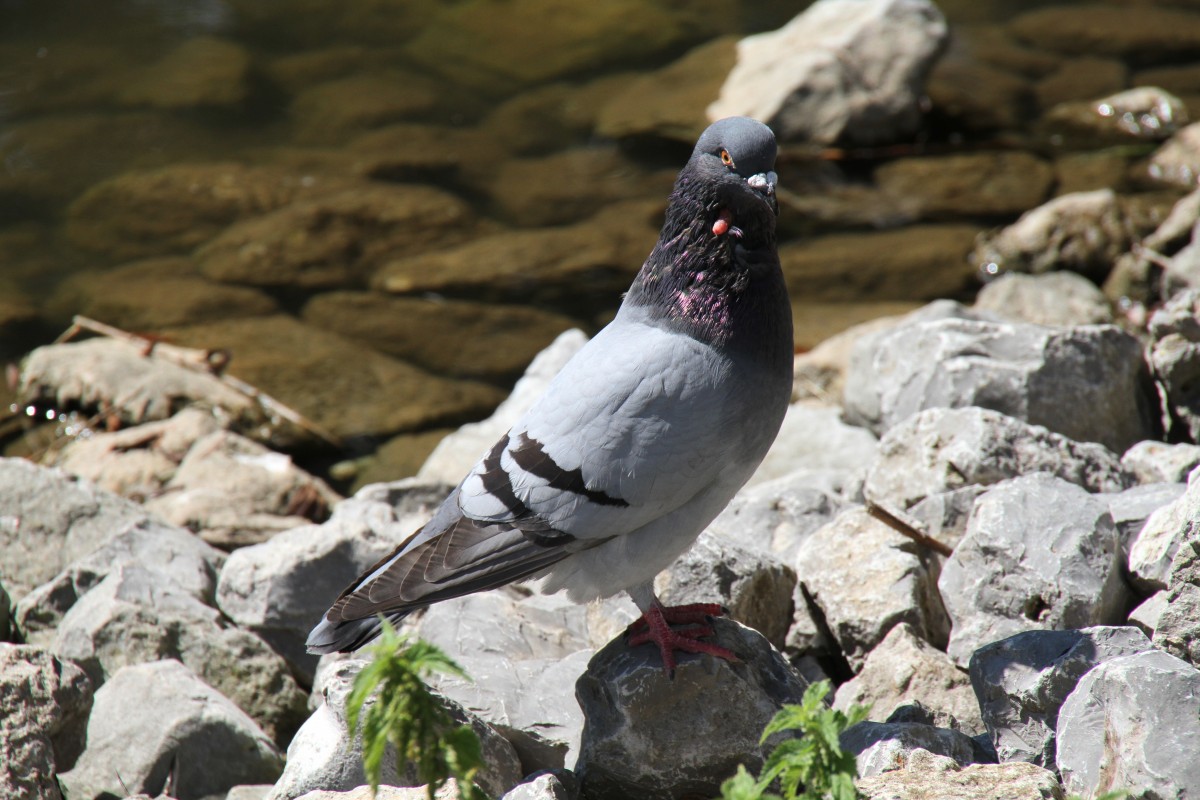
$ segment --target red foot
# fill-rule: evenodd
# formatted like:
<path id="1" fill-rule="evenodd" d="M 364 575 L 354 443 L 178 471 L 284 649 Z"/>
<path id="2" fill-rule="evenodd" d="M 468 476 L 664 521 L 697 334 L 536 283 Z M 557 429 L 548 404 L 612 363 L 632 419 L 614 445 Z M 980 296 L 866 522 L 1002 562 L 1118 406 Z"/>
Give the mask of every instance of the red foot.
<path id="1" fill-rule="evenodd" d="M 664 672 L 669 679 L 673 677 L 676 664 L 674 652 L 679 651 L 709 654 L 733 662 L 740 661 L 734 652 L 715 644 L 696 640 L 713 635 L 712 627 L 707 622 L 709 617 L 725 615 L 726 610 L 718 604 L 701 603 L 669 607 L 661 606 L 656 604 L 639 619 L 629 626 L 629 647 L 652 642 L 658 645 L 663 663 Z M 670 624 L 684 624 L 690 626 L 678 630 L 670 628 Z"/>

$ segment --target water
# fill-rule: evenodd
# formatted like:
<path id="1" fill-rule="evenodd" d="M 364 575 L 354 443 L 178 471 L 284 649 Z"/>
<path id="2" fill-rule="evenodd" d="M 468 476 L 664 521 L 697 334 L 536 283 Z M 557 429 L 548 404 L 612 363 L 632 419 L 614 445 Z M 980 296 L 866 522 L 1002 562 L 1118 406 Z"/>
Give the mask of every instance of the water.
<path id="1" fill-rule="evenodd" d="M 0 2 L 0 358 L 11 360 L 57 334 L 77 312 L 196 346 L 229 347 L 235 371 L 309 414 L 343 419 L 339 432 L 369 450 L 393 434 L 447 427 L 484 414 L 510 385 L 524 359 L 564 327 L 602 325 L 652 242 L 666 188 L 689 148 L 684 141 L 637 135 L 617 144 L 597 134 L 597 118 L 628 83 L 716 37 L 776 28 L 803 7 L 763 2 L 615 3 L 606 15 L 547 0 L 528 18 L 529 0 L 365 0 L 360 2 L 236 0 Z M 954 2 L 942 6 L 960 36 L 930 87 L 935 104 L 915 141 L 864 152 L 786 147 L 779 172 L 792 200 L 781 224 L 799 315 L 798 344 L 806 347 L 850 323 L 947 295 L 968 299 L 977 283 L 965 256 L 976 233 L 1011 219 L 1056 192 L 1109 185 L 1124 192 L 1161 193 L 1162 188 L 1132 175 L 1152 145 L 1115 150 L 1106 143 L 1066 140 L 1046 128 L 1045 112 L 1066 99 L 1088 99 L 1137 83 L 1141 74 L 1171 81 L 1198 114 L 1200 49 L 1166 39 L 1118 52 L 1064 55 L 1062 43 L 1017 41 L 1006 33 L 1009 18 L 1043 4 Z M 476 399 L 439 414 L 440 394 L 422 412 L 376 426 L 355 420 L 367 412 L 329 410 L 368 391 L 363 377 L 337 352 L 308 364 L 306 330 L 333 331 L 376 356 L 440 377 L 444 391 L 473 392 Z M 335 187 L 347 194 L 417 185 L 441 192 L 463 208 L 441 221 L 412 216 L 397 194 L 387 223 L 346 205 L 288 218 L 289 229 L 249 229 L 221 254 L 210 242 L 231 226 L 293 208 Z M 303 266 L 275 280 L 262 268 L 235 268 L 257 249 L 281 248 Z M 960 188 L 947 187 L 948 161 L 932 161 L 925 176 L 922 158 L 1032 152 L 1036 169 L 1017 159 L 961 161 Z M 458 240 L 496 242 L 467 258 L 396 263 Z M 413 285 L 403 306 L 378 291 L 388 269 Z M 562 237 L 484 238 L 560 226 Z M 883 169 L 919 175 L 881 189 Z M 121 180 L 142 182 L 135 193 L 95 189 Z M 167 166 L 176 170 L 151 187 L 144 177 Z M 510 356 L 495 369 L 486 343 Z M 1113 5 L 1138 16 L 1158 5 Z M 297 354 L 274 359 L 286 339 Z M 557 268 L 577 256 L 585 262 L 575 270 Z M 486 272 L 503 258 L 518 268 Z M 339 385 L 341 394 L 317 391 L 317 384 Z M 384 331 L 375 319 L 407 322 Z M 1014 174 L 983 174 L 1009 163 Z M 392 404 L 418 403 L 410 393 Z"/>

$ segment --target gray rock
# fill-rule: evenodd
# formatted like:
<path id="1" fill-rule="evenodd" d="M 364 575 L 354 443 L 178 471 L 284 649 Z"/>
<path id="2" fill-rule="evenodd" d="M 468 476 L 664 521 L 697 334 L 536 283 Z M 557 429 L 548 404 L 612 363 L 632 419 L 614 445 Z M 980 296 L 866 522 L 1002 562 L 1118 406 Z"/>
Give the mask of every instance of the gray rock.
<path id="1" fill-rule="evenodd" d="M 1123 622 L 1129 594 L 1121 578 L 1120 549 L 1115 526 L 1105 503 L 1077 486 L 1050 475 L 1036 474 L 1017 478 L 993 488 L 978 500 L 965 537 L 943 567 L 938 586 L 953 624 L 947 652 L 956 663 L 966 664 L 973 652 L 982 645 L 1025 630 L 1075 628 Z"/>
<path id="2" fill-rule="evenodd" d="M 668 605 L 716 602 L 728 609 L 729 617 L 760 632 L 776 647 L 782 648 L 793 616 L 793 593 L 796 587 L 796 572 L 773 555 L 759 550 L 750 550 L 718 535 L 703 532 L 693 546 L 655 579 L 655 587 L 661 600 Z"/>
<path id="3" fill-rule="evenodd" d="M 715 642 L 734 651 L 741 660 L 733 663 L 700 654 L 679 654 L 674 680 L 665 677 L 657 650 L 649 645 L 630 648 L 619 638 L 596 654 L 575 689 L 585 718 L 580 757 L 575 767 L 584 797 L 600 800 L 635 797 L 656 798 L 708 797 L 718 795 L 720 783 L 735 773 L 739 762 L 755 773 L 761 765 L 765 749 L 758 743 L 762 730 L 783 704 L 800 702 L 806 685 L 762 636 L 729 620 L 715 619 Z"/>
<path id="4" fill-rule="evenodd" d="M 286 767 L 266 800 L 291 800 L 319 790 L 334 792 L 351 790 L 367 782 L 362 761 L 362 742 L 360 734 L 351 735 L 348 728 L 346 703 L 357 675 L 368 662 L 362 659 L 341 659 L 326 673 L 321 690 L 323 701 L 296 734 L 288 748 Z M 520 779 L 522 772 L 516 753 L 504 738 L 483 721 L 453 701 L 443 698 L 453 719 L 459 724 L 469 724 L 480 740 L 485 766 L 477 778 L 478 785 L 492 796 L 500 796 Z M 390 746 L 381 764 L 380 784 L 390 786 L 417 786 L 418 782 L 411 765 L 401 764 Z M 370 697 L 368 706 L 377 700 Z"/>
<path id="5" fill-rule="evenodd" d="M 431 683 L 442 695 L 458 703 L 492 727 L 511 744 L 520 760 L 521 775 L 540 770 L 561 768 L 579 754 L 583 716 L 572 692 L 576 681 L 586 668 L 594 653 L 589 648 L 558 658 L 512 661 L 500 656 L 480 656 L 459 658 L 458 662 L 472 679 L 467 681 L 444 675 L 436 676 Z"/>
<path id="6" fill-rule="evenodd" d="M 987 486 L 972 484 L 963 487 L 934 493 L 923 498 L 913 506 L 905 510 L 908 516 L 920 524 L 919 529 L 932 538 L 953 549 L 965 534 L 970 515 L 978 498 L 987 491 Z M 896 509 L 888 509 L 894 513 Z"/>
<path id="7" fill-rule="evenodd" d="M 559 595 L 531 595 L 517 587 L 510 587 L 445 600 L 430 607 L 412 624 L 420 638 L 437 646 L 454 659 L 497 656 L 510 661 L 562 658 L 590 646 L 587 607 L 574 603 Z"/>
<path id="8" fill-rule="evenodd" d="M 502 800 L 575 800 L 577 793 L 577 787 L 572 774 L 564 770 L 554 773 L 547 773 L 541 774 L 516 786 L 503 796 Z"/>
<path id="9" fill-rule="evenodd" d="M 953 663 L 944 652 L 938 650 L 919 637 L 910 623 L 900 623 L 868 654 L 858 675 L 837 687 L 833 708 L 847 710 L 854 705 L 871 705 L 871 720 L 885 721 L 896 707 L 916 701 L 933 712 L 947 715 L 955 720 L 953 727 L 973 735 L 985 728 L 967 673 Z"/>
<path id="10" fill-rule="evenodd" d="M 1168 604 L 1168 595 L 1166 591 L 1159 591 L 1149 597 L 1130 612 L 1128 623 L 1142 631 L 1148 637 L 1153 637 L 1159 625 L 1160 619 Z"/>
<path id="11" fill-rule="evenodd" d="M 1178 131 L 1166 142 L 1153 153 L 1147 166 L 1147 173 L 1154 179 L 1190 190 L 1195 188 L 1200 172 L 1200 121 L 1187 126 Z"/>
<path id="12" fill-rule="evenodd" d="M 331 507 L 342 498 L 325 483 L 296 466 L 289 456 L 273 451 L 250 439 L 229 431 L 217 431 L 195 442 L 158 495 L 147 500 L 145 506 L 168 521 L 194 530 L 207 542 L 229 549 L 261 542 L 280 531 L 327 518 Z"/>
<path id="13" fill-rule="evenodd" d="M 788 409 L 779 433 L 762 463 L 746 484 L 752 486 L 788 475 L 798 470 L 839 475 L 861 472 L 873 462 L 877 448 L 877 438 L 864 428 L 848 425 L 842 421 L 840 408 L 809 403 L 793 403 Z"/>
<path id="14" fill-rule="evenodd" d="M 143 424 L 112 432 L 94 432 L 89 436 L 79 436 L 68 442 L 54 458 L 53 465 L 81 478 L 92 481 L 99 487 L 140 503 L 162 492 L 188 451 L 198 439 L 222 429 L 230 423 L 215 410 L 187 407 L 167 419 Z"/>
<path id="15" fill-rule="evenodd" d="M 24 459 L 0 459 L 0 542 L 5 557 L 0 567 L 0 576 L 9 592 L 18 597 L 51 579 L 70 564 L 84 557 L 133 524 L 155 524 L 155 518 L 138 505 L 57 470 L 40 467 Z"/>
<path id="16" fill-rule="evenodd" d="M 1094 667 L 1111 659 L 1151 649 L 1152 645 L 1142 632 L 1132 627 L 1095 627 L 1079 630 L 1041 630 L 1022 633 L 985 645 L 974 652 L 970 661 L 970 678 L 990 737 L 1000 762 L 1024 761 L 1055 770 L 1056 731 L 1061 707 L 1083 676 Z"/>
<path id="17" fill-rule="evenodd" d="M 1190 797 L 1200 785 L 1200 714 L 1200 671 L 1182 660 L 1161 651 L 1151 650 L 1106 661 L 1085 675 L 1060 709 L 1057 731 L 1058 743 L 1057 761 L 1066 791 L 1091 796 L 1115 789 L 1130 791 L 1133 798 Z"/>
<path id="18" fill-rule="evenodd" d="M 1134 482 L 1123 470 L 1116 455 L 1098 444 L 1077 442 L 1038 426 L 1031 425 L 995 411 L 972 407 L 960 409 L 927 409 L 894 426 L 881 440 L 879 458 L 868 473 L 863 493 L 870 499 L 905 510 L 929 496 L 974 485 L 986 486 L 1033 472 L 1050 473 L 1092 492 L 1120 492 Z"/>
<path id="19" fill-rule="evenodd" d="M 0 705 L 5 711 L 0 717 L 0 795 L 13 798 L 41 798 L 45 800 L 57 800 L 62 797 L 55 779 L 56 773 L 70 769 L 84 746 L 86 721 L 92 705 L 92 686 L 84 672 L 69 661 L 60 661 L 41 648 L 0 643 Z"/>
<path id="20" fill-rule="evenodd" d="M 207 371 L 185 368 L 161 356 L 147 355 L 134 343 L 108 338 L 96 338 L 83 341 L 44 346 L 33 351 L 23 363 L 19 391 L 20 402 L 45 402 L 57 408 L 105 409 L 126 426 L 168 418 L 186 405 L 195 404 L 223 409 L 236 429 L 248 431 L 259 427 L 266 432 L 275 430 L 255 400 L 237 391 Z"/>
<path id="21" fill-rule="evenodd" d="M 292 669 L 306 681 L 310 681 L 318 658 L 306 652 L 304 643 L 312 627 L 347 584 L 387 554 L 425 520 L 416 518 L 417 514 L 402 514 L 390 503 L 368 499 L 350 499 L 338 505 L 328 523 L 290 529 L 261 544 L 241 548 L 230 555 L 219 576 L 217 595 L 218 608 L 237 624 L 258 634 L 287 659 Z"/>
<path id="22" fill-rule="evenodd" d="M 306 697 L 292 677 L 283 658 L 252 632 L 230 626 L 215 608 L 211 608 L 155 573 L 133 565 L 118 567 L 73 605 L 59 624 L 51 650 L 58 656 L 76 661 L 98 687 L 124 666 L 170 658 L 177 659 L 252 717 L 270 738 L 285 745 L 306 716 Z"/>
<path id="23" fill-rule="evenodd" d="M 422 480 L 456 485 L 478 460 L 538 398 L 561 368 L 586 343 L 588 336 L 578 329 L 572 329 L 559 335 L 553 343 L 535 357 L 509 395 L 487 419 L 462 426 L 459 430 L 442 440 L 419 471 L 417 477 Z"/>
<path id="24" fill-rule="evenodd" d="M 1099 496 L 1107 503 L 1117 529 L 1123 556 L 1128 564 L 1129 551 L 1134 541 L 1152 515 L 1161 509 L 1179 501 L 1186 491 L 1186 483 L 1147 483 L 1134 486 L 1121 492 L 1103 494 Z"/>
<path id="25" fill-rule="evenodd" d="M 1156 646 L 1200 668 L 1200 534 L 1193 528 L 1179 549 L 1171 566 L 1166 597 L 1166 606 L 1160 614 L 1153 638 Z"/>
<path id="26" fill-rule="evenodd" d="M 1170 444 L 1154 440 L 1145 440 L 1130 447 L 1121 457 L 1122 466 L 1135 476 L 1138 482 L 1143 484 L 1162 483 L 1184 483 L 1193 469 L 1200 465 L 1200 445 L 1185 443 Z"/>
<path id="27" fill-rule="evenodd" d="M 906 767 L 914 751 L 921 750 L 937 755 L 948 757 L 962 767 L 975 762 L 975 747 L 972 738 L 958 731 L 915 722 L 877 722 L 863 721 L 849 728 L 839 737 L 842 750 L 856 754 L 859 777 L 869 777 Z"/>
<path id="28" fill-rule="evenodd" d="M 891 142 L 915 132 L 920 122 L 925 78 L 946 42 L 948 30 L 945 19 L 934 4 L 921 0 L 858 0 L 852 4 L 827 0 L 814 4 L 778 31 L 751 36 L 738 44 L 738 61 L 721 90 L 720 98 L 707 108 L 710 120 L 736 115 L 752 116 L 768 123 L 782 140 L 800 140 L 828 144 L 841 140 L 864 144 Z"/>
<path id="29" fill-rule="evenodd" d="M 115 570 L 127 566 L 138 566 L 156 574 L 162 583 L 170 585 L 207 605 L 213 605 L 218 572 L 225 559 L 225 554 L 208 545 L 188 531 L 149 518 L 131 524 L 89 554 L 75 561 L 49 581 L 37 587 L 21 600 L 16 609 L 16 621 L 28 640 L 49 640 L 63 617 L 78 600 Z"/>
<path id="30" fill-rule="evenodd" d="M 1180 98 L 1156 86 L 1137 86 L 1096 100 L 1067 102 L 1058 105 L 1047 114 L 1047 121 L 1053 124 L 1061 119 L 1071 132 L 1087 134 L 1097 139 L 1114 141 L 1129 140 L 1159 141 L 1169 137 L 1188 121 L 1187 106 Z"/>
<path id="31" fill-rule="evenodd" d="M 87 744 L 74 769 L 58 776 L 69 797 L 90 800 L 139 792 L 157 796 L 172 773 L 179 800 L 196 800 L 222 794 L 236 784 L 273 782 L 281 772 L 282 760 L 279 751 L 247 715 L 178 661 L 168 660 L 123 667 L 97 692 L 87 727 Z"/>
<path id="32" fill-rule="evenodd" d="M 1010 320 L 1048 326 L 1062 326 L 1104 324 L 1114 322 L 1114 314 L 1107 299 L 1099 288 L 1086 278 L 1074 272 L 1056 271 L 1035 275 L 1028 275 L 1017 272 L 1010 272 L 985 285 L 976 297 L 975 308 L 991 312 Z"/>
<path id="33" fill-rule="evenodd" d="M 836 472 L 801 469 L 775 479 L 743 488 L 706 530 L 710 533 L 746 548 L 764 551 L 787 563 L 792 563 L 802 542 L 815 531 L 849 506 L 857 503 L 861 478 L 843 475 Z"/>
<path id="34" fill-rule="evenodd" d="M 951 758 L 918 750 L 911 752 L 905 768 L 858 780 L 856 785 L 865 800 L 996 800 L 1062 800 L 1063 793 L 1056 777 L 1051 771 L 1027 763 L 981 764 L 961 767 Z"/>
<path id="35" fill-rule="evenodd" d="M 923 552 L 913 541 L 868 515 L 863 508 L 849 509 L 808 538 L 801 547 L 795 563 L 802 590 L 796 598 L 797 609 L 804 608 L 809 599 L 819 607 L 827 625 L 852 667 L 857 667 L 897 624 L 908 621 L 920 637 L 935 644 L 945 642 L 949 626 L 936 586 L 939 567 L 938 555 Z"/>
<path id="36" fill-rule="evenodd" d="M 1152 340 L 1149 348 L 1148 361 L 1161 390 L 1165 395 L 1168 431 L 1181 428 L 1192 441 L 1200 441 L 1200 386 L 1196 379 L 1200 376 L 1200 287 L 1183 291 L 1173 297 L 1150 317 L 1149 330 Z"/>
<path id="37" fill-rule="evenodd" d="M 993 409 L 1076 440 L 1098 442 L 1119 452 L 1153 433 L 1142 348 L 1136 338 L 1114 326 L 1047 327 L 1022 323 L 1003 323 L 953 318 L 928 321 L 913 317 L 895 328 L 859 341 L 852 357 L 845 401 L 846 420 L 882 434 L 915 412 L 930 408 L 978 406 Z M 1078 414 L 1079 407 L 1089 408 L 1089 414 Z"/>
<path id="38" fill-rule="evenodd" d="M 1200 516 L 1200 480 L 1194 483 L 1189 483 L 1184 493 L 1173 502 L 1162 505 L 1149 516 L 1129 547 L 1128 564 L 1131 579 L 1137 587 L 1147 594 L 1167 588 L 1172 562 Z"/>
<path id="39" fill-rule="evenodd" d="M 1061 195 L 1023 214 L 1018 221 L 998 231 L 980 237 L 971 256 L 972 261 L 985 277 L 1007 272 L 1047 273 L 1054 269 L 1104 276 L 1116 258 L 1130 248 L 1130 232 L 1120 200 L 1111 188 Z M 1112 315 L 1104 296 L 1083 277 L 1073 275 L 1045 281 L 998 281 L 984 288 L 976 305 L 1009 316 L 1013 314 L 998 301 L 1022 298 L 1037 309 L 1033 314 L 1017 313 L 1018 318 L 1038 324 L 1080 324 L 1112 322 Z M 1038 296 L 1038 289 L 1051 292 L 1050 297 Z"/>

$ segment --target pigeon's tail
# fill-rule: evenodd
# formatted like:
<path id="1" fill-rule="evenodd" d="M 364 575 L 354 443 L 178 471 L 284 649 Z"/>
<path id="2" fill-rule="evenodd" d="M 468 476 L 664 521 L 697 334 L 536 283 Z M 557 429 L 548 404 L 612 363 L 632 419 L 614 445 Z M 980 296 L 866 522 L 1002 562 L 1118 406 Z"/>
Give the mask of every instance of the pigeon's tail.
<path id="1" fill-rule="evenodd" d="M 332 621 L 325 617 L 311 631 L 306 642 L 307 652 L 314 654 L 323 654 L 339 652 L 351 652 L 367 644 L 378 636 L 382 629 L 382 617 L 374 616 L 354 620 Z M 408 613 L 403 612 L 387 616 L 390 622 L 395 626 Z"/>

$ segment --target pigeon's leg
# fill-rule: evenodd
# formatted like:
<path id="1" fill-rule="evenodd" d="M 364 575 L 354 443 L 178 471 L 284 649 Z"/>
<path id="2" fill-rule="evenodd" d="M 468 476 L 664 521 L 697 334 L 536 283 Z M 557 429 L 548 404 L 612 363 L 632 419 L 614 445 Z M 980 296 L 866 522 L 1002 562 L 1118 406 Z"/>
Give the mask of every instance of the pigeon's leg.
<path id="1" fill-rule="evenodd" d="M 676 664 L 675 651 L 705 653 L 733 662 L 740 661 L 735 653 L 714 643 L 697 641 L 714 634 L 708 618 L 724 614 L 726 610 L 718 604 L 704 603 L 675 606 L 664 606 L 650 590 L 639 592 L 630 592 L 639 608 L 643 610 L 643 616 L 629 627 L 629 647 L 652 642 L 659 647 L 664 671 L 668 678 L 673 677 Z M 690 626 L 682 629 L 672 629 L 671 624 L 682 624 Z"/>

